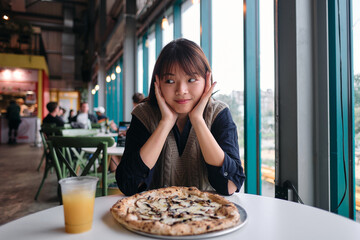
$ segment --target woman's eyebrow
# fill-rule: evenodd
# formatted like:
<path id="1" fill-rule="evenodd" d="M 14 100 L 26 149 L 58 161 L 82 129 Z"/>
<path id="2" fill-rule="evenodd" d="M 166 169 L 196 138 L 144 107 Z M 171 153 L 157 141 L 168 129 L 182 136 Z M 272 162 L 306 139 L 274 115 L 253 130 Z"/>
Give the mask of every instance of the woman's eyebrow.
<path id="1" fill-rule="evenodd" d="M 170 75 L 171 76 L 175 76 L 175 74 L 171 73 L 164 73 L 163 76 L 167 76 Z"/>

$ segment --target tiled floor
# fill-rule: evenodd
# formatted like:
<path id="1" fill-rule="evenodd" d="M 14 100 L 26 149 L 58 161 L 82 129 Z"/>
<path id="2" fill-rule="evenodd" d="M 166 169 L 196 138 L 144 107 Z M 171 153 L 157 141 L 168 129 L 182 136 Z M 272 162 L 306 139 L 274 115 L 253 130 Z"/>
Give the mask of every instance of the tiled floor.
<path id="1" fill-rule="evenodd" d="M 57 180 L 55 172 L 49 174 L 37 201 L 33 200 L 42 178 L 44 169 L 44 163 L 39 171 L 36 170 L 43 152 L 42 148 L 32 147 L 28 144 L 9 145 L 1 144 L 0 149 L 0 225 L 32 213 L 55 206 L 59 205 L 57 198 Z"/>

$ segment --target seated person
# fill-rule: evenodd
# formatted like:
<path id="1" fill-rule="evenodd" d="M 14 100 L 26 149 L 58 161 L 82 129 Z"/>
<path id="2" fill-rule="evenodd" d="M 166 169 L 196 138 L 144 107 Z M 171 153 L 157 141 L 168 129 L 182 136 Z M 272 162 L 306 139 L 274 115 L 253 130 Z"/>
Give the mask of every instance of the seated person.
<path id="1" fill-rule="evenodd" d="M 43 123 L 49 124 L 54 123 L 59 127 L 63 127 L 65 123 L 61 117 L 57 115 L 59 115 L 59 107 L 57 103 L 55 102 L 50 102 L 46 105 L 48 112 L 49 110 L 49 114 L 43 119 Z"/>
<path id="2" fill-rule="evenodd" d="M 107 117 L 104 113 L 105 113 L 105 111 L 104 107 L 100 106 L 96 108 L 94 108 L 94 110 L 97 116 L 98 122 L 99 123 L 106 121 Z"/>
<path id="3" fill-rule="evenodd" d="M 71 126 L 74 128 L 89 128 L 89 122 L 92 123 L 97 123 L 97 119 L 95 115 L 89 113 L 89 106 L 87 102 L 82 102 L 80 106 L 80 111 L 75 117 L 71 119 Z"/>
<path id="4" fill-rule="evenodd" d="M 225 103 L 211 98 L 215 84 L 212 79 L 210 65 L 202 49 L 195 43 L 189 40 L 180 38 L 168 43 L 162 50 L 154 66 L 150 89 L 148 98 L 133 109 L 131 123 L 126 135 L 126 146 L 121 161 L 116 170 L 116 178 L 119 189 L 126 195 L 130 195 L 150 189 L 160 188 L 166 186 L 194 186 L 203 191 L 214 191 L 223 195 L 230 195 L 235 192 L 239 192 L 245 178 L 240 159 L 237 128 L 232 118 L 229 107 Z"/>
<path id="5" fill-rule="evenodd" d="M 145 97 L 143 93 L 135 92 L 132 97 L 133 103 L 133 109 L 141 102 L 143 101 Z M 126 136 L 126 130 L 118 128 L 116 124 L 112 121 L 111 120 L 110 125 L 111 129 L 119 133 L 119 136 Z"/>

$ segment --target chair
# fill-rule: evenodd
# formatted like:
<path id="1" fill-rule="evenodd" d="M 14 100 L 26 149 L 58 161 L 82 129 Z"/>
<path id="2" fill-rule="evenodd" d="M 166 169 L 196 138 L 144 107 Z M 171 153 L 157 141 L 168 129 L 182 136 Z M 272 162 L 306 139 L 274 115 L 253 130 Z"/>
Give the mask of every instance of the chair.
<path id="1" fill-rule="evenodd" d="M 103 166 L 101 176 L 101 182 L 102 188 L 101 195 L 105 197 L 108 193 L 108 178 L 107 147 L 114 145 L 114 139 L 111 137 L 74 137 L 54 136 L 49 138 L 48 143 L 51 159 L 55 168 L 58 180 L 71 176 L 78 176 L 76 166 L 76 164 L 72 163 L 62 149 L 67 148 L 74 148 L 95 147 L 97 148 L 94 154 L 90 158 L 80 174 L 80 176 L 91 175 L 97 175 L 95 163 L 96 158 L 100 160 Z M 94 167 L 94 172 L 89 171 Z"/>
<path id="2" fill-rule="evenodd" d="M 42 129 L 40 130 L 40 134 L 42 141 L 44 150 L 42 158 L 40 163 L 37 169 L 38 172 L 40 168 L 44 159 L 45 159 L 45 165 L 44 174 L 37 192 L 35 196 L 35 200 L 37 200 L 44 183 L 44 182 L 47 177 L 49 171 L 52 167 L 52 161 L 50 160 L 50 156 L 48 146 L 46 141 L 46 137 Z"/>
<path id="3" fill-rule="evenodd" d="M 47 177 L 48 173 L 52 168 L 53 166 L 47 143 L 47 138 L 50 136 L 62 135 L 61 134 L 62 127 L 58 127 L 57 128 L 55 124 L 43 124 L 41 129 L 39 130 L 43 145 L 44 151 L 40 162 L 37 168 L 38 172 L 45 158 L 45 165 L 44 174 L 37 192 L 35 196 L 35 200 L 37 200 L 44 183 L 44 182 Z M 67 151 L 67 154 L 70 155 L 70 151 Z"/>
<path id="4" fill-rule="evenodd" d="M 73 137 L 81 137 L 79 136 L 86 137 L 95 136 L 98 132 L 98 130 L 94 129 L 63 129 L 61 130 L 62 136 Z M 70 162 L 73 162 L 71 158 L 71 156 L 75 157 L 74 162 L 78 165 L 74 168 L 76 169 L 80 166 L 86 165 L 87 161 L 88 160 L 84 157 L 85 153 L 86 152 L 81 151 L 81 149 L 76 149 L 78 148 L 70 147 L 72 148 L 67 148 L 67 151 L 72 151 L 70 152 L 72 153 L 69 152 Z"/>
<path id="5" fill-rule="evenodd" d="M 94 129 L 101 129 L 101 123 L 91 123 L 91 128 Z"/>

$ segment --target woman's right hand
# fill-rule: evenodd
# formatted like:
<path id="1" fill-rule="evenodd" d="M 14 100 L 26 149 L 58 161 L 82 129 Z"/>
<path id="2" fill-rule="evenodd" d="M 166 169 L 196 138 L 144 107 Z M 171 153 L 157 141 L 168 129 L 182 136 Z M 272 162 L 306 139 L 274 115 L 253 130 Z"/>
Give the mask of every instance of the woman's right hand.
<path id="1" fill-rule="evenodd" d="M 162 95 L 161 90 L 159 84 L 159 79 L 157 75 L 156 76 L 156 81 L 154 82 L 155 88 L 155 93 L 158 105 L 161 112 L 162 118 L 163 121 L 167 123 L 171 124 L 171 126 L 175 125 L 178 115 L 166 102 Z"/>

